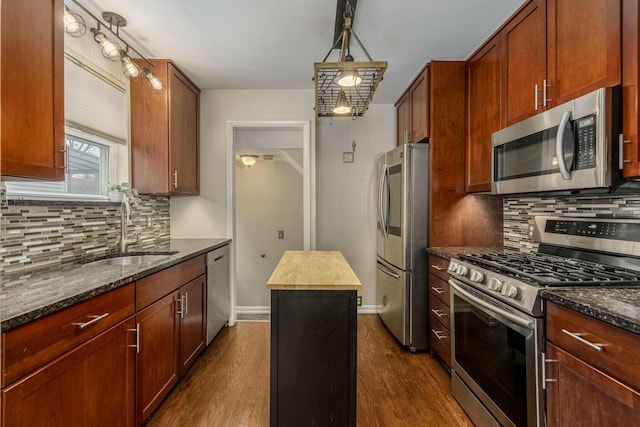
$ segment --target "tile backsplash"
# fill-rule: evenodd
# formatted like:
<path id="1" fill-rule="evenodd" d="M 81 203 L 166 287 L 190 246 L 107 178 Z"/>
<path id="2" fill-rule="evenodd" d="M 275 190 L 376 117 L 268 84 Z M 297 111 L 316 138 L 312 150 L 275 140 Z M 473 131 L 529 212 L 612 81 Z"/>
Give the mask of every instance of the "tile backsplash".
<path id="1" fill-rule="evenodd" d="M 10 273 L 75 261 L 86 256 L 95 256 L 117 251 L 120 234 L 120 224 L 121 206 L 113 203 L 84 203 L 59 201 L 51 202 L 7 201 L 4 189 L 2 185 L 0 197 L 0 273 Z M 127 227 L 127 237 L 139 236 L 138 243 L 130 246 L 130 250 L 141 250 L 156 247 L 170 241 L 170 198 L 165 196 L 141 196 L 141 204 L 132 207 L 133 226 Z"/>
<path id="2" fill-rule="evenodd" d="M 503 204 L 503 217 L 504 247 L 524 252 L 537 252 L 538 244 L 529 239 L 533 226 L 533 217 L 542 215 L 553 216 L 593 217 L 600 216 L 611 216 L 640 218 L 640 195 L 624 196 L 611 196 L 587 197 L 557 197 L 505 198 Z"/>

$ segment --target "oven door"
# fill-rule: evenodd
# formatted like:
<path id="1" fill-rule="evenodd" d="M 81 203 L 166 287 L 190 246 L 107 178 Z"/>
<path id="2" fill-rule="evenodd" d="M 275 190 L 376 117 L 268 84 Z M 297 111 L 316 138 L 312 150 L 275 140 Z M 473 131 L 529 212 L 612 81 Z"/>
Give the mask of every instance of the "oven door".
<path id="1" fill-rule="evenodd" d="M 452 388 L 457 399 L 469 414 L 476 424 L 483 425 L 526 426 L 543 426 L 544 398 L 541 381 L 540 367 L 544 341 L 543 320 L 531 317 L 455 279 L 451 279 L 452 362 Z"/>

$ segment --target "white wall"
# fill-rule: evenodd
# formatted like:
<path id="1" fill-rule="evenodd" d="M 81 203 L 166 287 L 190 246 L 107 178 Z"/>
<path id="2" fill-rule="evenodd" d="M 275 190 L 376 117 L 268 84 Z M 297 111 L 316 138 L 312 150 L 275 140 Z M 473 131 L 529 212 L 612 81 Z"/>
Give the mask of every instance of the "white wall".
<path id="1" fill-rule="evenodd" d="M 317 225 L 317 250 L 337 250 L 341 251 L 362 283 L 363 306 L 375 306 L 376 246 L 376 186 L 375 159 L 377 155 L 395 147 L 395 108 L 391 105 L 371 105 L 364 116 L 354 121 L 349 118 L 319 119 L 317 123 L 316 147 Z M 351 152 L 354 139 L 357 145 L 354 157 L 354 163 L 343 163 L 342 152 Z"/>
<path id="2" fill-rule="evenodd" d="M 285 250 L 302 250 L 304 242 L 303 235 L 303 175 L 288 163 L 273 160 L 271 161 L 260 161 L 250 168 L 238 163 L 236 169 L 236 273 L 237 304 L 245 312 L 257 307 L 263 308 L 270 306 L 270 294 L 265 285 Z M 278 239 L 278 230 L 284 230 L 284 239 Z"/>
<path id="3" fill-rule="evenodd" d="M 239 121 L 290 120 L 297 121 L 302 120 L 311 122 L 311 142 L 313 147 L 315 136 L 314 90 L 209 90 L 201 92 L 200 131 L 200 197 L 171 197 L 171 238 L 206 238 L 231 237 L 232 230 L 227 230 L 226 207 L 226 163 L 227 159 L 226 146 L 226 122 L 231 121 Z"/>

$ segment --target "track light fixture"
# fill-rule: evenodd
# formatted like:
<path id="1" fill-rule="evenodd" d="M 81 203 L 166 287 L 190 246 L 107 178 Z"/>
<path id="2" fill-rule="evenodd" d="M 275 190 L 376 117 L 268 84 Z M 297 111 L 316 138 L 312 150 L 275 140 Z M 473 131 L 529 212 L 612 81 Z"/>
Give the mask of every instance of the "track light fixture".
<path id="1" fill-rule="evenodd" d="M 164 88 L 163 82 L 152 73 L 153 65 L 128 43 L 119 36 L 119 29 L 127 25 L 126 19 L 117 13 L 111 12 L 106 12 L 102 13 L 102 21 L 94 15 L 76 0 L 71 1 L 96 21 L 96 26 L 90 30 L 104 57 L 110 60 L 115 61 L 120 60 L 122 64 L 122 71 L 125 76 L 130 79 L 136 80 L 143 76 L 148 79 L 150 85 L 154 91 L 159 92 Z M 79 37 L 85 34 L 86 30 L 86 26 L 82 17 L 76 13 L 72 12 L 65 4 L 64 11 L 64 29 L 66 33 L 74 37 Z M 130 50 L 149 65 L 142 69 L 133 61 L 129 53 Z M 108 36 L 104 33 L 107 31 L 111 34 Z M 114 42 L 113 38 L 119 40 Z"/>

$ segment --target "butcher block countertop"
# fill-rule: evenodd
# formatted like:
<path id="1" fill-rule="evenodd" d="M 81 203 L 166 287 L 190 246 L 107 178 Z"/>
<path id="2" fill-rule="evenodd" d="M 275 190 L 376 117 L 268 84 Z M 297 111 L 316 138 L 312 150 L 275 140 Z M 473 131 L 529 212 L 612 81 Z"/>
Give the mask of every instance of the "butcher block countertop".
<path id="1" fill-rule="evenodd" d="M 286 251 L 279 262 L 267 283 L 267 288 L 272 290 L 358 290 L 363 286 L 340 251 Z"/>

